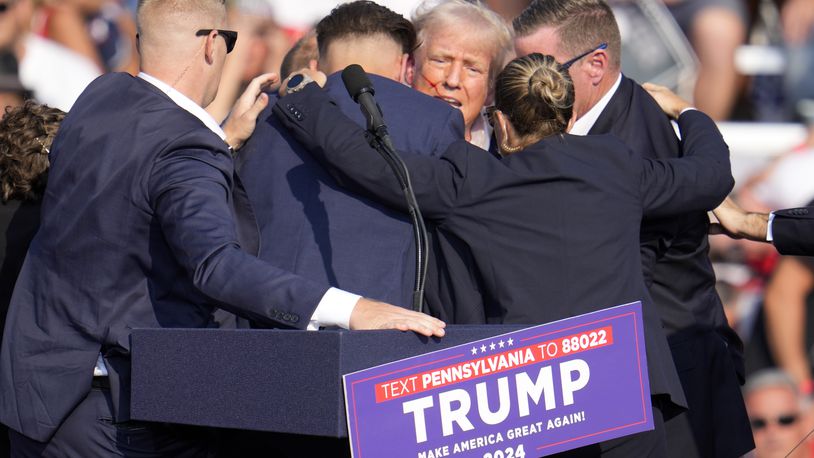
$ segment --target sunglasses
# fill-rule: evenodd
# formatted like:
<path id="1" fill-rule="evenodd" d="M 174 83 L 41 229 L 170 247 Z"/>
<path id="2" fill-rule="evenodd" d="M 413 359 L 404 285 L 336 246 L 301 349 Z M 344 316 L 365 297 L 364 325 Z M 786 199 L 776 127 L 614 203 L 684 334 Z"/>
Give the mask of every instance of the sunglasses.
<path id="1" fill-rule="evenodd" d="M 201 29 L 196 32 L 195 36 L 206 36 L 210 34 L 213 30 L 217 31 L 218 35 L 222 36 L 226 43 L 227 54 L 232 52 L 235 46 L 238 35 L 237 31 L 218 29 Z"/>
<path id="2" fill-rule="evenodd" d="M 795 423 L 798 418 L 798 414 L 788 414 L 784 415 L 781 415 L 776 418 L 774 422 L 779 426 L 784 427 L 789 426 Z M 758 417 L 750 419 L 750 421 L 753 431 L 757 431 L 767 427 L 771 421 L 771 419 L 769 419 Z"/>
<path id="3" fill-rule="evenodd" d="M 602 50 L 607 49 L 607 42 L 602 42 L 597 46 L 569 60 L 561 65 L 562 69 L 566 70 L 576 62 L 590 54 L 598 50 Z"/>
<path id="4" fill-rule="evenodd" d="M 11 3 L 9 2 L 0 2 L 0 14 L 4 13 L 11 7 Z"/>

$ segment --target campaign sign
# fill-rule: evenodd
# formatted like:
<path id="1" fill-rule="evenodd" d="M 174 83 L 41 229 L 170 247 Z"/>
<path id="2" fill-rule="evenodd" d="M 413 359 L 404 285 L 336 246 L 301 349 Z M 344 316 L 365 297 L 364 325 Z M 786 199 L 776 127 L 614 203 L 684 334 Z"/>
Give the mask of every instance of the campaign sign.
<path id="1" fill-rule="evenodd" d="M 402 457 L 409 458 L 469 457 L 488 458 L 515 458 L 543 456 L 647 430 L 653 429 L 640 301 L 635 302 L 398 361 L 345 375 L 344 382 L 350 444 L 354 458 Z"/>

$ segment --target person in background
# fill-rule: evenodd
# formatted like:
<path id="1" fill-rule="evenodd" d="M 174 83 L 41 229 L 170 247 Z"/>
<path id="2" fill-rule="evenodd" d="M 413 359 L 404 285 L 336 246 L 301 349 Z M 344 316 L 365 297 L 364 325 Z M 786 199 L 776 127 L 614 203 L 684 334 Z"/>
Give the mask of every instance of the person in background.
<path id="1" fill-rule="evenodd" d="M 134 74 L 138 73 L 138 60 L 135 25 L 132 15 L 116 0 L 45 0 L 34 15 L 35 33 L 43 37 L 54 41 L 86 57 L 94 62 L 101 72 L 120 71 Z"/>
<path id="2" fill-rule="evenodd" d="M 755 441 L 754 458 L 803 458 L 811 456 L 809 445 L 811 441 L 805 437 L 812 427 L 811 418 L 807 411 L 809 407 L 799 392 L 793 379 L 785 372 L 775 369 L 765 369 L 751 375 L 742 389 Z"/>
<path id="3" fill-rule="evenodd" d="M 484 114 L 484 107 L 493 103 L 493 91 L 496 77 L 508 60 L 514 57 L 512 46 L 512 32 L 503 19 L 478 1 L 450 0 L 437 1 L 428 0 L 417 7 L 411 19 L 418 33 L 418 47 L 414 53 L 407 82 L 419 91 L 443 101 L 460 110 L 464 118 L 466 140 L 485 149 L 490 149 L 491 129 Z"/>
<path id="4" fill-rule="evenodd" d="M 26 99 L 30 98 L 30 94 L 23 86 L 18 77 L 18 67 L 16 59 L 12 53 L 8 52 L 0 52 L 0 120 L 4 116 L 7 108 L 15 107 L 23 104 Z"/>
<path id="5" fill-rule="evenodd" d="M 697 106 L 716 120 L 725 120 L 729 118 L 742 84 L 742 77 L 738 74 L 735 62 L 735 53 L 738 47 L 745 43 L 747 32 L 747 17 L 746 6 L 742 0 L 664 0 L 665 4 L 692 45 L 698 58 L 699 67 L 695 82 L 694 101 Z"/>
<path id="6" fill-rule="evenodd" d="M 18 62 L 18 77 L 23 86 L 32 93 L 33 98 L 39 102 L 65 111 L 69 110 L 76 99 L 89 83 L 102 73 L 92 60 L 54 42 L 32 33 L 32 18 L 34 14 L 33 0 L 21 0 L 7 1 L 0 1 L 0 52 L 8 51 L 13 53 Z"/>

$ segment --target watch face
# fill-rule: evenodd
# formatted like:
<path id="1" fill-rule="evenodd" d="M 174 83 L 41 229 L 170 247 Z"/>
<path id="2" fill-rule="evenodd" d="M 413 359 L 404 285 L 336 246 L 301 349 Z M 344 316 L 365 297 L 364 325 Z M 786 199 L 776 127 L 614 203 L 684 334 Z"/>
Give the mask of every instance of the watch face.
<path id="1" fill-rule="evenodd" d="M 304 81 L 304 76 L 301 74 L 296 74 L 288 81 L 287 86 L 289 89 L 297 86 L 302 83 L 303 79 Z"/>

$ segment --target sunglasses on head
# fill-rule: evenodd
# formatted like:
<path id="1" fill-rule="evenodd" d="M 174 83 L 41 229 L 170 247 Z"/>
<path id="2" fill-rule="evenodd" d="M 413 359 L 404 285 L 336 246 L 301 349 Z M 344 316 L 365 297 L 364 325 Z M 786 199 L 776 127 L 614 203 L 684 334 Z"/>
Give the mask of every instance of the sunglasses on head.
<path id="1" fill-rule="evenodd" d="M 798 418 L 798 414 L 788 414 L 779 416 L 773 421 L 779 426 L 784 427 L 789 426 L 795 423 Z M 767 427 L 772 420 L 760 417 L 755 417 L 750 419 L 750 421 L 753 431 L 760 430 Z"/>
<path id="2" fill-rule="evenodd" d="M 580 54 L 564 63 L 561 66 L 563 70 L 567 70 L 568 68 L 581 59 L 594 52 L 598 50 L 602 50 L 607 49 L 607 45 L 608 46 L 606 42 L 602 42 L 597 46 L 581 54 Z"/>
<path id="3" fill-rule="evenodd" d="M 217 31 L 218 35 L 222 36 L 226 43 L 227 54 L 232 52 L 235 46 L 238 35 L 237 31 L 228 30 L 220 29 L 201 29 L 196 32 L 196 36 L 205 36 L 210 34 L 213 30 Z"/>

